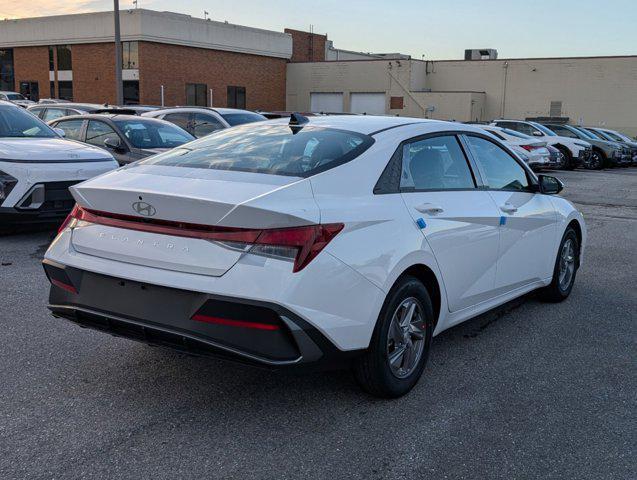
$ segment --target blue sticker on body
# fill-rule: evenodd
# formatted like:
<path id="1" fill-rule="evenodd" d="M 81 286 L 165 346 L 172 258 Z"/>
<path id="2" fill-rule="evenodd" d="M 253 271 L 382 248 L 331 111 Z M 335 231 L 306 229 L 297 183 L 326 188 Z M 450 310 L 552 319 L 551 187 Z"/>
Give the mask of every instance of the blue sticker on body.
<path id="1" fill-rule="evenodd" d="M 423 229 L 427 227 L 426 223 L 423 218 L 418 218 L 416 221 L 417 224 L 420 229 Z"/>
<path id="2" fill-rule="evenodd" d="M 501 216 L 500 219 L 500 223 L 499 221 L 500 226 L 506 225 L 506 221 L 507 221 L 505 216 Z"/>

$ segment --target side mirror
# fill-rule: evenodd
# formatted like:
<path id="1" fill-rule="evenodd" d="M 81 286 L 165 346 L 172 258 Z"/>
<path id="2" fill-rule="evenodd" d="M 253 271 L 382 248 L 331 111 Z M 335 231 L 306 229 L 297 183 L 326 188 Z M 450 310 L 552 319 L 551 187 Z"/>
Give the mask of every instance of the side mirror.
<path id="1" fill-rule="evenodd" d="M 552 176 L 544 175 L 538 175 L 539 187 L 540 193 L 552 195 L 560 193 L 564 188 L 564 184 L 557 178 Z"/>
<path id="2" fill-rule="evenodd" d="M 112 137 L 109 137 L 104 140 L 104 144 L 106 148 L 108 148 L 117 152 L 121 152 L 125 150 L 124 146 L 122 144 L 121 139 Z"/>
<path id="3" fill-rule="evenodd" d="M 64 138 L 66 135 L 65 130 L 64 130 L 60 128 L 55 128 L 53 129 L 60 137 Z"/>
<path id="4" fill-rule="evenodd" d="M 534 130 L 532 133 L 533 136 L 538 137 L 543 137 L 544 135 L 543 133 L 537 130 Z"/>

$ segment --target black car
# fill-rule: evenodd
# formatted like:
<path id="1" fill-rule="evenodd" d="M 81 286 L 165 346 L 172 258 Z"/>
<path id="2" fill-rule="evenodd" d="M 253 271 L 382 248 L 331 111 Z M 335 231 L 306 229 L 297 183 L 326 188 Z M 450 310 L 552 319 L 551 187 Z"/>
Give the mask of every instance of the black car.
<path id="1" fill-rule="evenodd" d="M 50 126 L 63 130 L 66 138 L 76 140 L 107 149 L 121 165 L 127 164 L 158 153 L 177 147 L 194 139 L 194 137 L 181 128 L 167 121 L 131 115 L 106 113 L 102 114 L 89 114 L 59 118 L 49 123 Z"/>

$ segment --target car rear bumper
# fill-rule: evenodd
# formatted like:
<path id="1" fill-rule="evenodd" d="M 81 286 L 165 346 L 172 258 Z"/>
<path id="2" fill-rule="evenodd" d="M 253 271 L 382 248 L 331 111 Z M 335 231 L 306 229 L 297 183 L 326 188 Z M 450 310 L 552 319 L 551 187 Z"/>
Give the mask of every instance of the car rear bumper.
<path id="1" fill-rule="evenodd" d="M 95 329 L 148 344 L 168 347 L 191 354 L 221 358 L 269 368 L 332 368 L 344 366 L 364 350 L 340 350 L 316 328 L 283 306 L 271 303 L 183 290 L 118 278 L 90 272 L 44 260 L 43 265 L 51 284 L 48 308 L 55 317 L 67 319 L 83 327 Z"/>

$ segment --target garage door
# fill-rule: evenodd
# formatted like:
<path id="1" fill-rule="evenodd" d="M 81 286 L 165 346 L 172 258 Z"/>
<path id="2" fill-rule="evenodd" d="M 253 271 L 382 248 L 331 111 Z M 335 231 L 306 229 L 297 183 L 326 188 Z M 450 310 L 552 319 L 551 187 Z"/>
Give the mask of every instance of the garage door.
<path id="1" fill-rule="evenodd" d="M 354 113 L 374 115 L 382 115 L 386 114 L 386 96 L 384 92 L 380 93 L 351 93 L 350 97 L 351 105 L 351 112 Z"/>
<path id="2" fill-rule="evenodd" d="M 311 93 L 311 112 L 317 112 L 343 113 L 343 93 Z"/>

